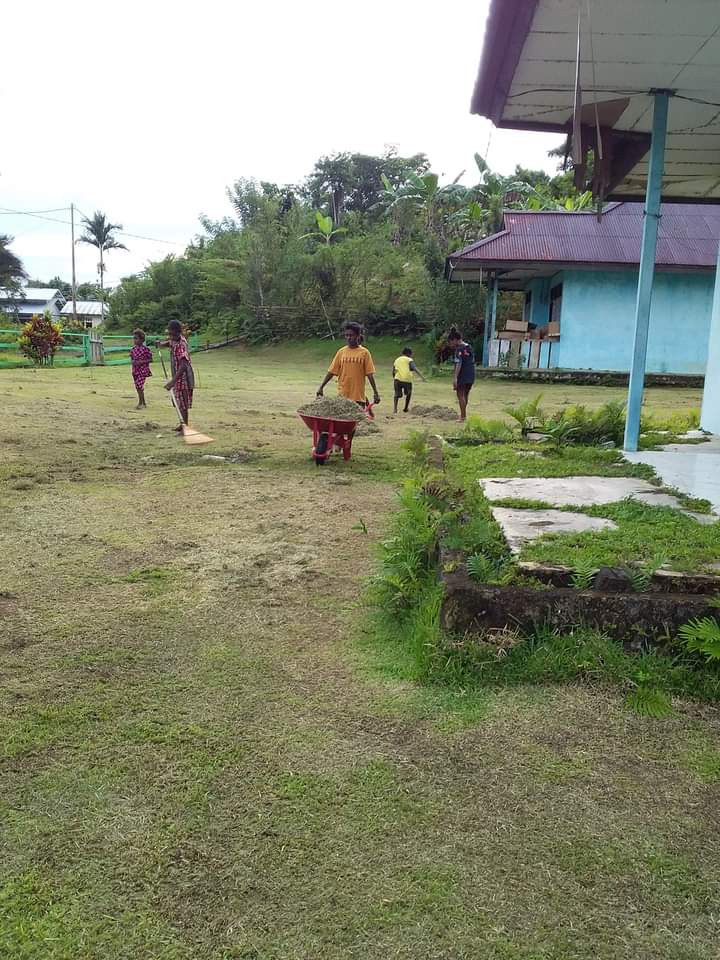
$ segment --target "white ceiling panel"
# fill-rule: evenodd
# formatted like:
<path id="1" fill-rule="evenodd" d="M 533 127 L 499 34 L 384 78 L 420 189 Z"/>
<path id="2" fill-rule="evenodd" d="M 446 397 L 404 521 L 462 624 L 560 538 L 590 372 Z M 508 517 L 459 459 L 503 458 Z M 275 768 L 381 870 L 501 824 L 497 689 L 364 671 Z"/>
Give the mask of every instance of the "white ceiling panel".
<path id="1" fill-rule="evenodd" d="M 706 23 L 718 20 L 718 5 L 716 0 L 688 0 L 682 3 L 675 0 L 591 0 L 590 9 L 592 28 L 595 33 L 674 37 L 680 35 L 696 35 L 701 43 L 711 32 L 706 30 Z M 578 11 L 578 0 L 541 0 L 532 25 L 532 31 L 571 34 L 575 33 Z M 582 3 L 583 13 L 586 4 Z"/>
<path id="2" fill-rule="evenodd" d="M 617 131 L 651 132 L 654 89 L 672 89 L 665 163 L 664 194 L 668 199 L 720 199 L 720 0 L 590 0 L 590 17 L 581 1 L 581 83 L 584 107 L 598 101 L 629 97 L 630 103 L 614 126 Z M 574 95 L 578 0 L 538 0 L 527 34 L 527 19 L 518 38 L 523 47 L 511 79 L 505 75 L 494 91 L 495 103 L 487 113 L 504 125 L 526 125 L 541 130 L 570 124 Z M 647 172 L 647 156 L 623 178 L 613 194 L 642 193 Z M 512 20 L 498 27 L 511 53 Z M 514 0 L 492 0 L 495 7 L 515 8 Z M 590 55 L 591 48 L 595 59 L 595 83 Z"/>

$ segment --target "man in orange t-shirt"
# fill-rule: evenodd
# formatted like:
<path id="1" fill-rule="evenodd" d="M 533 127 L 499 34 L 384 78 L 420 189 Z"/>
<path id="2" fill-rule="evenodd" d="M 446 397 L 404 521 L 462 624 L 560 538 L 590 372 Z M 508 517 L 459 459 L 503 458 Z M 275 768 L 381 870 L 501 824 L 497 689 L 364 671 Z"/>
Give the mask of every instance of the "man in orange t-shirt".
<path id="1" fill-rule="evenodd" d="M 317 392 L 317 397 L 322 397 L 325 386 L 336 376 L 338 380 L 338 390 L 339 394 L 362 405 L 366 403 L 365 379 L 368 380 L 374 392 L 374 404 L 380 403 L 380 398 L 374 378 L 375 368 L 370 352 L 361 345 L 362 329 L 359 324 L 352 322 L 345 325 L 344 332 L 348 345 L 337 351 L 325 377 Z"/>

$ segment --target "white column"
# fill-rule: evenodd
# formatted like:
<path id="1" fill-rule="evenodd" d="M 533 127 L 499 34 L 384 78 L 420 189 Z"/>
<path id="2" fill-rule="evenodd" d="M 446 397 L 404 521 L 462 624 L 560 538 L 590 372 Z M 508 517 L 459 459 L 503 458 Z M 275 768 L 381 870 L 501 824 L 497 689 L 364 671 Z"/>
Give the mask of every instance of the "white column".
<path id="1" fill-rule="evenodd" d="M 716 270 L 710 327 L 707 351 L 707 359 L 701 417 L 701 426 L 704 430 L 720 435 L 720 248 L 719 246 Z"/>

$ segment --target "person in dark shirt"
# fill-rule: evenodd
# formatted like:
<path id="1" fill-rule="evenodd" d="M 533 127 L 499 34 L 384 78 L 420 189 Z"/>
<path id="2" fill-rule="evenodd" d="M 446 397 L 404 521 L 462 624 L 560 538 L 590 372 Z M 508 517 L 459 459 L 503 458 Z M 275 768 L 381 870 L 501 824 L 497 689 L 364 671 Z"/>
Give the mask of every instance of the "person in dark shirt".
<path id="1" fill-rule="evenodd" d="M 476 372 L 475 365 L 475 356 L 471 345 L 464 341 L 461 332 L 453 326 L 448 333 L 447 338 L 448 346 L 452 349 L 454 366 L 453 388 L 456 392 L 460 413 L 459 419 L 462 423 L 466 420 L 468 399 L 470 391 L 475 381 Z"/>

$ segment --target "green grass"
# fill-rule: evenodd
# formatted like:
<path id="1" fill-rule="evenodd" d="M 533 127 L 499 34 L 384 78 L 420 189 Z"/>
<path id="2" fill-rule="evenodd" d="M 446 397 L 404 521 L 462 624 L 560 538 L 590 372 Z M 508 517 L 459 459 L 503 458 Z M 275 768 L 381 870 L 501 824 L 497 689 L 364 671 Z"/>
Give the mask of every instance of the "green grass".
<path id="1" fill-rule="evenodd" d="M 632 464 L 623 460 L 621 452 L 616 450 L 604 450 L 593 447 L 568 447 L 557 449 L 534 444 L 515 444 L 460 448 L 449 452 L 448 463 L 452 473 L 468 486 L 476 483 L 480 477 L 563 477 L 576 475 L 593 476 L 624 476 L 656 481 L 656 476 L 652 468 L 644 464 Z"/>
<path id="2" fill-rule="evenodd" d="M 608 518 L 617 524 L 618 529 L 571 535 L 547 535 L 526 545 L 520 559 L 574 566 L 580 557 L 599 566 L 613 566 L 635 564 L 668 564 L 672 569 L 687 572 L 712 572 L 712 565 L 720 556 L 720 530 L 716 524 L 700 525 L 696 520 L 670 508 L 654 507 L 630 500 L 621 503 L 585 508 L 581 511 L 591 516 Z"/>
<path id="3" fill-rule="evenodd" d="M 149 410 L 137 414 L 127 368 L 18 370 L 3 374 L 0 473 L 3 514 L 3 581 L 0 585 L 0 743 L 0 956 L 13 960 L 295 960 L 309 959 L 556 960 L 670 956 L 707 960 L 716 954 L 720 859 L 710 816 L 716 719 L 686 699 L 665 719 L 638 717 L 625 706 L 623 685 L 577 677 L 561 684 L 536 678 L 474 686 L 450 676 L 430 684 L 417 665 L 437 625 L 437 596 L 430 589 L 415 613 L 394 617 L 384 643 L 371 636 L 364 584 L 396 508 L 395 488 L 409 461 L 400 444 L 413 420 L 379 418 L 382 436 L 357 440 L 351 461 L 318 470 L 309 458 L 310 436 L 293 412 L 316 388 L 332 349 L 327 343 L 200 355 L 195 425 L 217 439 L 209 449 L 185 448 L 172 432 L 173 415 L 157 375 L 148 385 Z M 479 383 L 477 404 L 499 411 L 536 387 Z M 604 389 L 546 389 L 545 405 L 605 402 Z M 697 404 L 697 392 L 647 391 L 658 409 Z M 448 383 L 418 385 L 418 403 L 452 402 Z M 235 464 L 201 461 L 202 452 L 251 452 L 252 458 Z M 380 360 L 392 359 L 397 342 L 375 349 Z M 387 393 L 390 370 L 382 369 L 380 387 Z M 423 590 L 435 582 L 419 568 Z"/>

